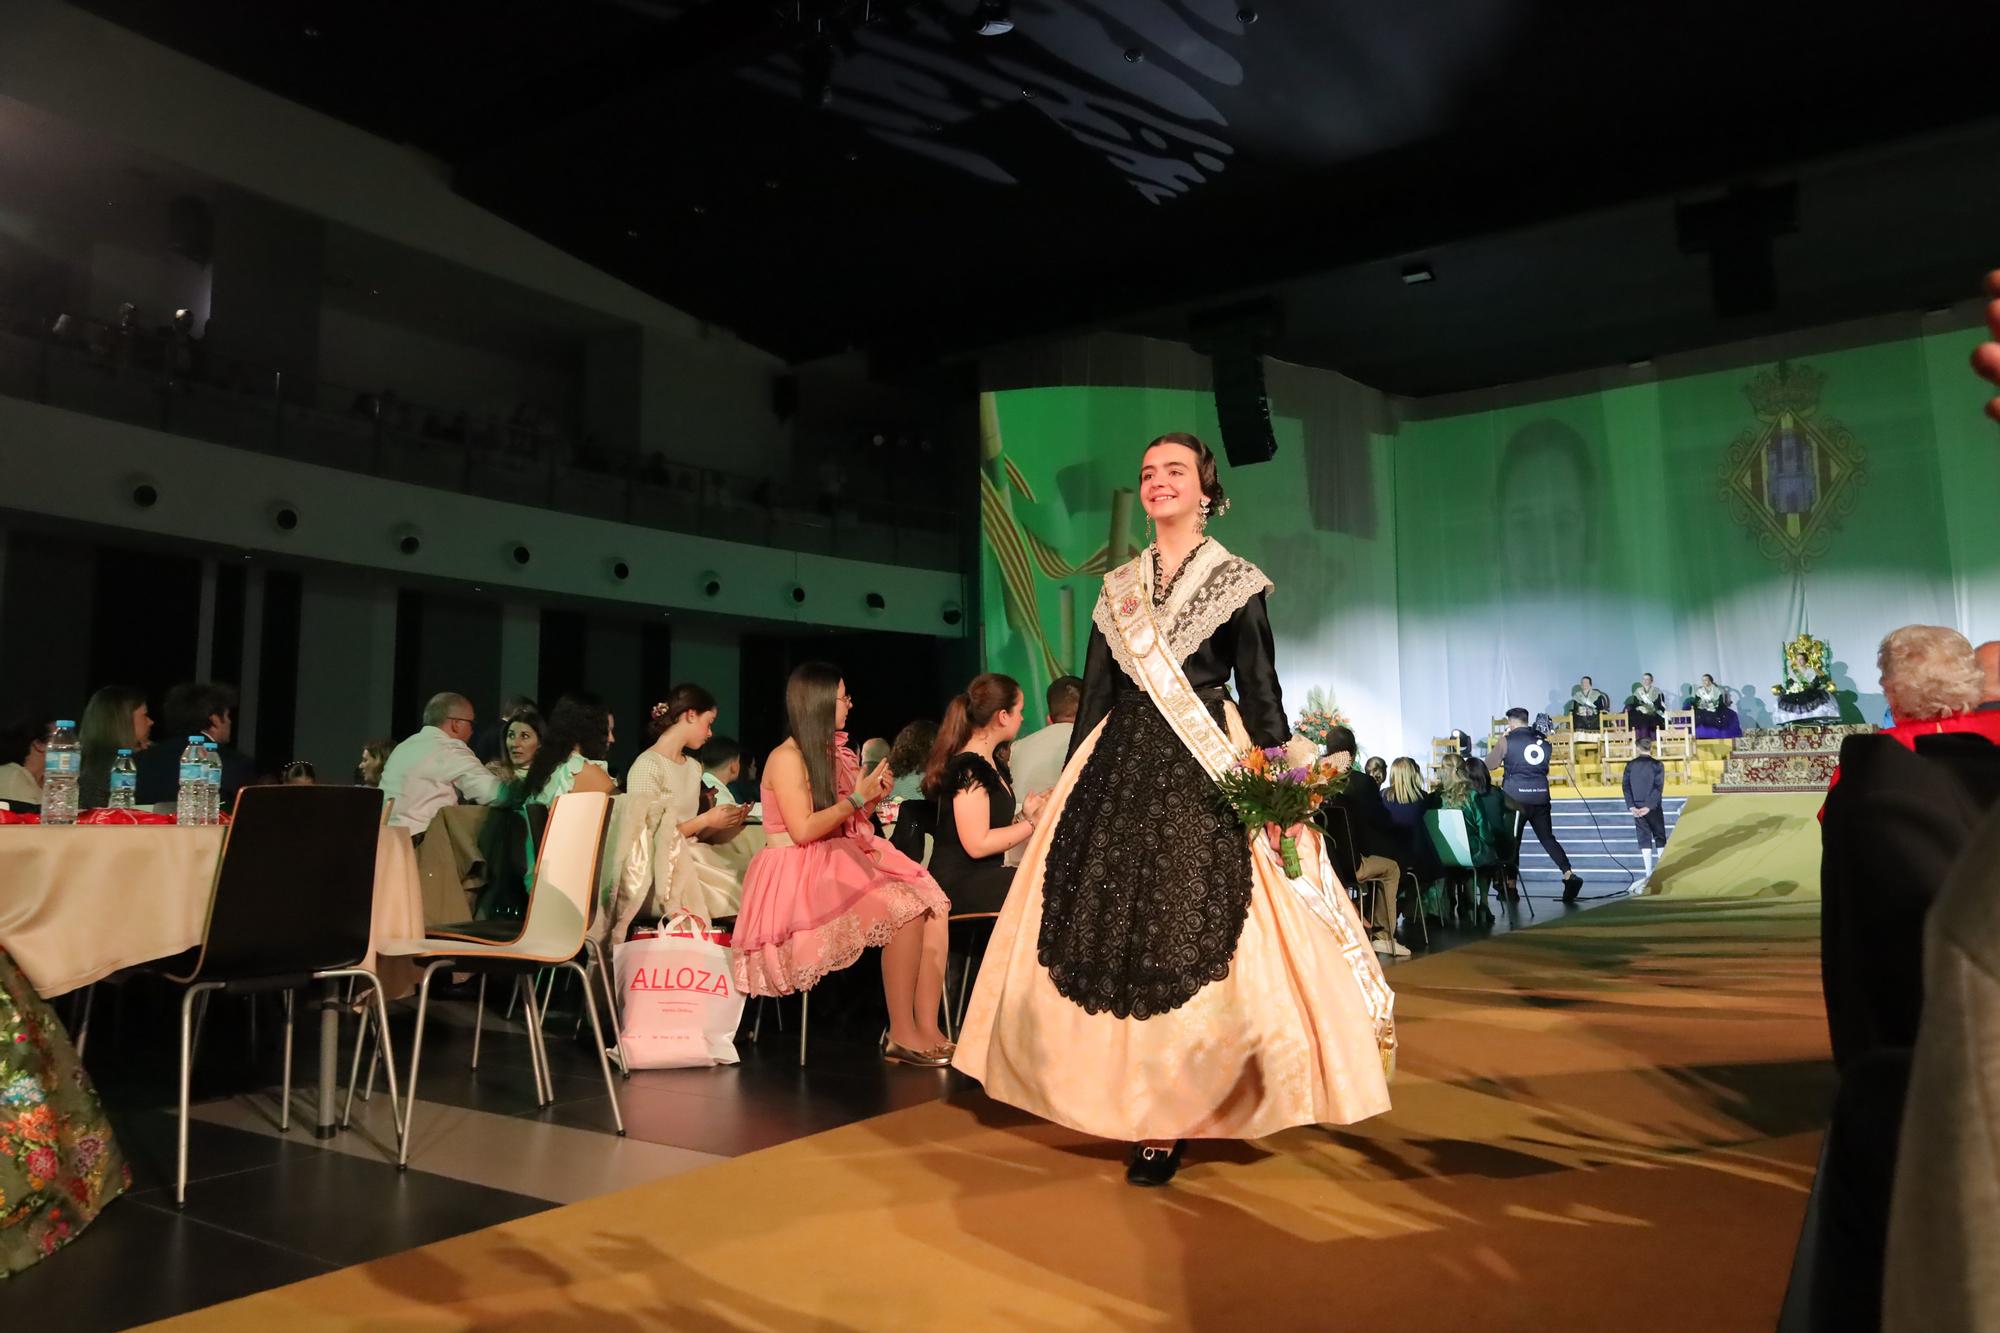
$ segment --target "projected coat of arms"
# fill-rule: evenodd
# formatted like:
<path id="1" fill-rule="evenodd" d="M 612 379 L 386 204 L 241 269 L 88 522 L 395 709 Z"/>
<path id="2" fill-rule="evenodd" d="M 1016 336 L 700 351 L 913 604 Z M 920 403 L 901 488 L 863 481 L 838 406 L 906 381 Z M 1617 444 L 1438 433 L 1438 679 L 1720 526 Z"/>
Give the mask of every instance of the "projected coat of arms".
<path id="1" fill-rule="evenodd" d="M 1796 572 L 1803 572 L 1828 549 L 1842 519 L 1853 509 L 1866 470 L 1865 453 L 1851 431 L 1839 422 L 1819 414 L 1819 400 L 1826 376 L 1808 366 L 1781 362 L 1755 376 L 1744 389 L 1760 425 L 1741 434 L 1728 446 L 1722 471 L 1722 495 L 1736 521 L 1747 527 L 1761 554 Z"/>

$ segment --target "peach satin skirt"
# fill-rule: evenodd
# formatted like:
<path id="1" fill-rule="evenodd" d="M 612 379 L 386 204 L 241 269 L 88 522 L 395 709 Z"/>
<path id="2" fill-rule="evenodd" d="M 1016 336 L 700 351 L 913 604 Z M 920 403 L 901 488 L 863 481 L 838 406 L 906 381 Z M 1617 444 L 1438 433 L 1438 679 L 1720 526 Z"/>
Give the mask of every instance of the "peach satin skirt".
<path id="1" fill-rule="evenodd" d="M 1327 870 L 1321 887 L 1333 926 L 1302 899 L 1267 848 L 1252 848 L 1252 898 L 1228 976 L 1204 987 L 1179 1009 L 1142 1020 L 1088 1012 L 1058 992 L 1038 960 L 1044 859 L 1073 784 L 1099 739 L 1093 733 L 1068 764 L 1026 852 L 991 939 L 958 1041 L 954 1067 L 981 1081 L 990 1096 L 1086 1134 L 1121 1141 L 1260 1137 L 1298 1125 L 1351 1123 L 1388 1110 L 1393 1047 L 1388 990 L 1364 928 L 1345 893 Z M 1307 876 L 1317 878 L 1326 862 L 1305 846 Z M 1228 716 L 1233 741 L 1248 746 L 1233 705 Z"/>

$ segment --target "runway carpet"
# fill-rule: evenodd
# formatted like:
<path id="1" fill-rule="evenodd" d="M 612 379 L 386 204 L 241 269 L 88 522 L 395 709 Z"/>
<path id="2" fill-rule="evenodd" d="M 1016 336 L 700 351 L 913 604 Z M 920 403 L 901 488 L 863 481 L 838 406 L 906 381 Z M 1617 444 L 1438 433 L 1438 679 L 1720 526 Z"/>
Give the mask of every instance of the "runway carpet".
<path id="1" fill-rule="evenodd" d="M 1632 901 L 1393 968 L 1404 1047 L 1392 1113 L 1359 1127 L 1299 1130 L 1259 1143 L 1198 1145 L 1174 1188 L 1141 1192 L 1121 1182 L 1121 1150 L 1020 1116 L 972 1092 L 195 1313 L 175 1326 L 302 1333 L 322 1328 L 588 1330 L 1166 1329 L 1571 1330 L 1771 1330 L 1777 1318 L 1832 1084 L 1818 980 L 1816 903 Z"/>
<path id="2" fill-rule="evenodd" d="M 1779 898 L 1816 903 L 1820 895 L 1820 826 L 1816 817 L 1825 797 L 1822 791 L 1805 793 L 1749 792 L 1690 797 L 1681 810 L 1663 856 L 1649 882 L 1648 895 L 1684 899 L 1730 899 Z"/>

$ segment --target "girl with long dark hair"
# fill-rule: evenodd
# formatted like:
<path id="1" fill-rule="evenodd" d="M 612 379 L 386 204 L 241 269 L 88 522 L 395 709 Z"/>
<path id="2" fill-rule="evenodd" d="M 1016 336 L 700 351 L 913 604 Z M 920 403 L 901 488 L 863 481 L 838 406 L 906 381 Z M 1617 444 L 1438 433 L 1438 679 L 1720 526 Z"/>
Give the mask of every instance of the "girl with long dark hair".
<path id="1" fill-rule="evenodd" d="M 106 686 L 96 691 L 87 703 L 79 727 L 81 758 L 78 792 L 78 810 L 100 808 L 108 804 L 110 771 L 120 748 L 132 750 L 135 756 L 149 747 L 153 724 L 144 692 L 126 686 Z"/>
<path id="2" fill-rule="evenodd" d="M 546 729 L 518 787 L 522 799 L 513 803 L 552 804 L 558 797 L 571 791 L 615 793 L 616 785 L 609 772 L 607 759 L 615 722 L 601 698 L 593 694 L 581 692 L 563 695 L 548 715 Z"/>
<path id="3" fill-rule="evenodd" d="M 740 988 L 752 995 L 782 995 L 809 988 L 826 975 L 851 965 L 865 947 L 881 946 L 883 985 L 890 1020 L 882 1055 L 893 1062 L 939 1067 L 949 1063 L 951 1047 L 938 1027 L 950 902 L 923 868 L 876 836 L 868 816 L 890 787 L 887 761 L 863 775 L 844 731 L 853 702 L 835 665 L 808 661 L 794 670 L 786 688 L 789 737 L 766 759 L 760 790 L 767 845 L 750 860 L 733 940 L 733 972 Z"/>
<path id="4" fill-rule="evenodd" d="M 1133 1144 L 1126 1175 L 1133 1184 L 1162 1185 L 1175 1174 L 1185 1138 L 1254 1138 L 1297 1125 L 1353 1122 L 1388 1109 L 1387 1072 L 1395 1052 L 1390 998 L 1370 942 L 1314 833 L 1244 826 L 1218 797 L 1214 781 L 1251 748 L 1284 745 L 1291 734 L 1274 665 L 1264 574 L 1204 533 L 1226 502 L 1213 454 L 1193 435 L 1170 434 L 1149 444 L 1138 471 L 1140 498 L 1157 536 L 1136 558 L 1105 575 L 1089 641 L 1082 699 L 1064 772 L 1032 834 L 988 948 L 954 1062 L 995 1097 L 1080 1131 Z M 1285 875 L 1277 848 L 1284 832 L 1298 838 L 1306 869 L 1297 880 Z"/>
<path id="5" fill-rule="evenodd" d="M 950 898 L 954 913 L 996 913 L 1004 902 L 1015 871 L 1004 863 L 1005 853 L 1030 837 L 1046 795 L 1037 793 L 1017 808 L 1015 793 L 994 752 L 1018 734 L 1023 714 L 1024 692 L 1012 677 L 984 672 L 950 701 L 926 766 L 924 792 L 937 806 L 936 839 L 928 870 Z"/>

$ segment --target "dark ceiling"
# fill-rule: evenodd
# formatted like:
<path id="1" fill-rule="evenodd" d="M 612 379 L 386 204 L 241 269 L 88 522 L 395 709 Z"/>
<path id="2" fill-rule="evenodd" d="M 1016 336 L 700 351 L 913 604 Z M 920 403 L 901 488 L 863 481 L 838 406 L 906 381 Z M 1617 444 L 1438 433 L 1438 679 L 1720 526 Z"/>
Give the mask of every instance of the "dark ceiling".
<path id="1" fill-rule="evenodd" d="M 1268 350 L 1404 392 L 1431 393 L 1535 377 L 1757 333 L 1952 298 L 2000 255 L 2000 188 L 1987 7 L 1961 0 L 1850 8 L 1698 3 L 1664 7 L 1532 0 L 1016 0 L 1011 34 L 981 38 L 969 27 L 973 0 L 498 0 L 426 4 L 93 0 L 85 7 L 211 64 L 447 162 L 465 195 L 664 300 L 795 360 L 862 346 L 891 361 L 934 356 L 1032 334 L 1105 326 L 1180 336 L 1201 304 L 1270 292 L 1285 326 Z M 1682 253 L 1673 207 L 1739 182 L 1799 182 L 1793 232 L 1775 239 L 1776 308 L 1724 320 L 1708 302 L 1707 257 Z M 1398 272 L 1412 255 L 1432 262 L 1438 281 L 1406 289 Z"/>

